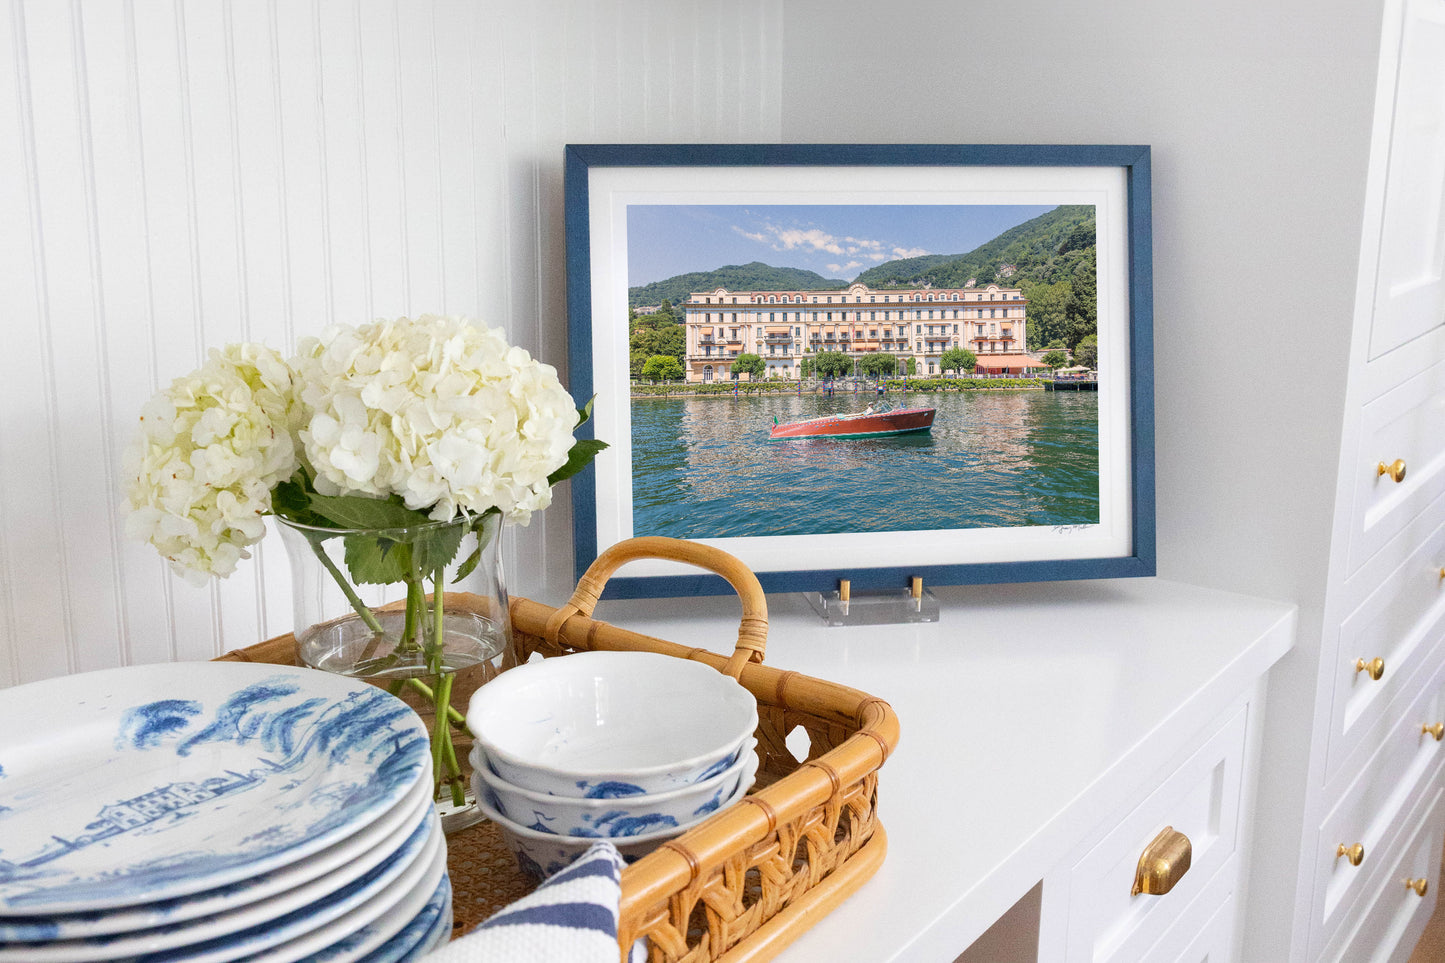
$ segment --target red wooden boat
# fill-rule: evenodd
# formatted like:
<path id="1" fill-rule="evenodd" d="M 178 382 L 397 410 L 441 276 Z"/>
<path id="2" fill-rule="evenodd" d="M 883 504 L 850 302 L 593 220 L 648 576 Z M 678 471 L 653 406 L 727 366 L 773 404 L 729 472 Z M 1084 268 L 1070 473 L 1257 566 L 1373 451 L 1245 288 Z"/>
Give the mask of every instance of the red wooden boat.
<path id="1" fill-rule="evenodd" d="M 869 407 L 858 414 L 827 416 L 783 424 L 774 424 L 770 432 L 770 439 L 809 438 L 852 438 L 875 437 L 930 431 L 936 409 L 929 407 L 894 407 L 886 403 L 880 403 Z"/>

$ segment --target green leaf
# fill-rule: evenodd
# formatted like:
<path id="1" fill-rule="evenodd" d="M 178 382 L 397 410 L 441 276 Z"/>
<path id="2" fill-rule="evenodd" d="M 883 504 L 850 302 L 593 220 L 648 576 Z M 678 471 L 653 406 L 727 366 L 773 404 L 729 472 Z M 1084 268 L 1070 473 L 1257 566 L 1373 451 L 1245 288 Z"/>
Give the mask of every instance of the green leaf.
<path id="1" fill-rule="evenodd" d="M 309 505 L 312 510 L 323 515 L 333 523 L 334 527 L 377 529 L 411 528 L 432 524 L 432 520 L 423 512 L 409 509 L 398 501 L 354 495 L 340 496 L 326 496 L 314 493 L 309 495 Z"/>
<path id="2" fill-rule="evenodd" d="M 393 584 L 405 581 L 411 572 L 411 551 L 408 545 L 384 538 L 368 535 L 345 535 L 344 542 L 346 566 L 354 584 Z"/>
<path id="3" fill-rule="evenodd" d="M 418 534 L 411 542 L 412 552 L 417 565 L 423 573 L 432 573 L 444 568 L 455 558 L 460 547 L 462 539 L 469 527 L 461 523 L 442 526 Z"/>
<path id="4" fill-rule="evenodd" d="M 591 419 L 593 406 L 596 399 L 595 393 L 586 403 L 582 408 L 577 409 L 579 417 L 579 421 L 575 427 L 579 427 Z"/>
<path id="5" fill-rule="evenodd" d="M 607 443 L 594 439 L 578 439 L 569 451 L 566 463 L 551 474 L 547 480 L 549 485 L 553 485 L 578 473 L 589 464 L 599 452 L 609 447 Z"/>
<path id="6" fill-rule="evenodd" d="M 272 512 L 296 523 L 318 527 L 333 527 L 327 519 L 319 515 L 310 508 L 309 482 L 303 470 L 298 470 L 292 478 L 277 485 L 272 491 Z"/>
<path id="7" fill-rule="evenodd" d="M 482 553 L 490 538 L 485 530 L 486 520 L 493 515 L 500 515 L 500 510 L 494 507 L 481 514 L 474 517 L 471 528 L 477 535 L 477 546 L 458 568 L 453 578 L 453 582 L 460 582 L 473 572 L 480 561 Z"/>

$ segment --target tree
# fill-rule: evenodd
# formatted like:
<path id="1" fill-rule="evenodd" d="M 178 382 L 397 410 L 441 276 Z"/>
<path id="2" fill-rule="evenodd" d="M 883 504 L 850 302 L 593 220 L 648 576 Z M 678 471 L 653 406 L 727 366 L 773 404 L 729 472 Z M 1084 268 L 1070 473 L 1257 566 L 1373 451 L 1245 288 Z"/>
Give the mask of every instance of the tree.
<path id="1" fill-rule="evenodd" d="M 972 371 L 976 365 L 977 361 L 975 353 L 971 350 L 959 348 L 951 348 L 943 352 L 940 358 L 940 370 L 945 371 Z"/>
<path id="2" fill-rule="evenodd" d="M 866 376 L 878 379 L 896 374 L 898 369 L 898 361 L 896 357 L 887 353 L 870 353 L 862 358 L 859 362 L 859 367 Z"/>
<path id="3" fill-rule="evenodd" d="M 805 378 L 812 378 L 814 367 L 814 357 L 804 357 L 800 363 L 800 377 Z"/>
<path id="4" fill-rule="evenodd" d="M 1095 260 L 1091 250 L 1085 270 L 1081 270 L 1075 277 L 1065 311 L 1065 328 L 1063 335 L 1070 348 L 1075 348 L 1085 337 L 1096 334 L 1097 322 L 1097 310 Z"/>
<path id="5" fill-rule="evenodd" d="M 1074 359 L 1076 364 L 1091 368 L 1095 368 L 1097 364 L 1097 335 L 1091 334 L 1080 340 L 1074 351 Z"/>
<path id="6" fill-rule="evenodd" d="M 1022 288 L 1028 301 L 1026 332 L 1026 345 L 1029 350 L 1037 350 L 1043 346 L 1053 346 L 1052 342 L 1058 341 L 1061 347 L 1066 327 L 1067 307 L 1072 291 L 1071 285 L 1067 280 L 1051 284 L 1023 282 Z"/>
<path id="7" fill-rule="evenodd" d="M 648 380 L 659 381 L 667 381 L 678 380 L 684 377 L 684 370 L 675 357 L 668 355 L 654 355 L 646 361 L 641 370 L 641 377 Z"/>
<path id="8" fill-rule="evenodd" d="M 814 369 L 818 375 L 825 378 L 842 377 L 848 375 L 853 370 L 853 360 L 847 355 L 841 352 L 831 351 L 825 351 L 817 354 L 814 364 Z"/>
<path id="9" fill-rule="evenodd" d="M 917 359 L 911 356 L 907 358 L 906 369 L 908 375 L 915 375 L 917 372 Z"/>
<path id="10" fill-rule="evenodd" d="M 765 363 L 759 355 L 752 353 L 741 353 L 731 363 L 729 370 L 735 376 L 745 372 L 755 378 L 763 376 L 766 369 Z"/>
<path id="11" fill-rule="evenodd" d="M 1068 361 L 1067 353 L 1060 349 L 1049 350 L 1041 359 L 1042 363 L 1052 368 L 1058 368 L 1067 365 Z"/>

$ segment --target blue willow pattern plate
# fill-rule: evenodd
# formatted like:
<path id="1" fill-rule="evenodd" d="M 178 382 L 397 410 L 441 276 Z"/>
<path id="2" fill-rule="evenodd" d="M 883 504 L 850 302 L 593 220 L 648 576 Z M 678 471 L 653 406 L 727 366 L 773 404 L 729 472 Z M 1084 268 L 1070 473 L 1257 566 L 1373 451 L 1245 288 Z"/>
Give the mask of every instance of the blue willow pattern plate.
<path id="1" fill-rule="evenodd" d="M 125 667 L 53 679 L 9 689 L 0 703 L 0 916 L 77 913 L 169 899 L 247 879 L 308 856 L 370 825 L 431 771 L 426 729 L 402 701 L 366 683 L 308 669 L 248 663 L 204 662 Z"/>
<path id="2" fill-rule="evenodd" d="M 0 948 L 9 943 L 46 943 L 128 933 L 182 923 L 204 928 L 212 917 L 239 909 L 271 912 L 274 916 L 289 909 L 299 895 L 321 886 L 338 889 L 370 870 L 381 860 L 391 855 L 434 810 L 430 781 L 420 782 L 394 807 L 365 829 L 303 859 L 248 879 L 190 895 L 102 912 L 0 918 Z"/>

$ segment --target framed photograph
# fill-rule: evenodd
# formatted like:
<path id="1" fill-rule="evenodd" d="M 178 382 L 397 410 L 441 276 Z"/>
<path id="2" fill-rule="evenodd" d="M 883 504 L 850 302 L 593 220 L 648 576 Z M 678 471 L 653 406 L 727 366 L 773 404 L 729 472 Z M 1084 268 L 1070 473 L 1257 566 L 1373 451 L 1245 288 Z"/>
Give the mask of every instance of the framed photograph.
<path id="1" fill-rule="evenodd" d="M 610 545 L 639 534 L 687 538 L 715 545 L 748 563 L 767 591 L 829 591 L 848 578 L 854 590 L 903 588 L 920 575 L 925 586 L 1154 575 L 1155 568 L 1149 147 L 1145 146 L 861 145 L 573 145 L 566 148 L 565 184 L 570 387 L 579 401 L 595 396 L 594 418 L 585 428 L 611 445 L 572 483 L 577 573 Z M 724 581 L 678 563 L 632 562 L 607 584 L 610 598 L 729 593 Z"/>

